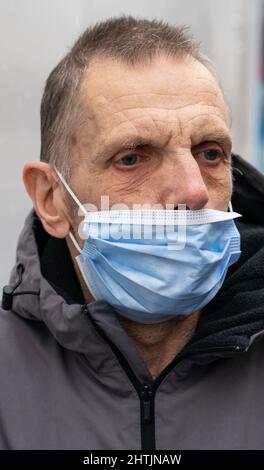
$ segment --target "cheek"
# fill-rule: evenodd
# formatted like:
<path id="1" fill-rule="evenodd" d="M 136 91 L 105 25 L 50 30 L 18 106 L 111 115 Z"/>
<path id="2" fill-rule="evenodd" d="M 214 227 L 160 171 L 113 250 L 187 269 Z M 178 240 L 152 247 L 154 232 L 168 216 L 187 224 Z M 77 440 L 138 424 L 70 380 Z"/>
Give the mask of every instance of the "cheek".
<path id="1" fill-rule="evenodd" d="M 116 172 L 114 168 L 110 168 L 103 173 L 101 179 L 100 184 L 100 188 L 104 190 L 106 194 L 112 195 L 113 197 L 135 195 L 139 192 L 145 190 L 146 192 L 146 187 L 149 187 L 150 180 L 153 173 L 148 170 L 142 166 L 140 169 L 125 172 L 121 171 L 117 171 Z"/>
<path id="2" fill-rule="evenodd" d="M 228 205 L 231 198 L 232 190 L 232 177 L 230 168 L 226 167 L 221 169 L 221 171 L 211 172 L 206 172 L 202 174 L 203 178 L 208 190 L 209 195 L 210 205 L 216 209 L 221 210 L 227 210 Z"/>
<path id="3" fill-rule="evenodd" d="M 128 178 L 122 178 L 115 174 L 105 174 L 102 177 L 97 187 L 98 200 L 100 201 L 100 196 L 103 195 L 108 196 L 109 206 L 110 208 L 115 204 L 124 204 L 128 207 L 132 207 L 133 204 L 149 204 L 151 205 L 157 203 L 157 193 L 156 195 L 157 185 L 153 188 L 153 182 L 150 175 L 140 176 L 142 177 L 136 176 L 132 177 L 132 175 Z"/>

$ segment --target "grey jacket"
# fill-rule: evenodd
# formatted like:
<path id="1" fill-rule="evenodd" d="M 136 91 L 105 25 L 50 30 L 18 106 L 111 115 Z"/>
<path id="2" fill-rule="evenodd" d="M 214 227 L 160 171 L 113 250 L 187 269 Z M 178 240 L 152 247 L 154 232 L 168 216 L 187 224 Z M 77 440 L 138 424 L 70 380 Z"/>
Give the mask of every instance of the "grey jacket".
<path id="1" fill-rule="evenodd" d="M 240 261 L 230 268 L 223 287 L 212 302 L 204 309 L 194 336 L 179 354 L 157 379 L 152 380 L 147 368 L 128 336 L 121 326 L 113 308 L 102 300 L 85 305 L 65 241 L 49 237 L 44 231 L 36 214 L 32 211 L 26 221 L 18 243 L 16 264 L 12 272 L 9 285 L 3 296 L 3 307 L 0 311 L 0 449 L 183 449 L 264 449 L 264 210 L 264 177 L 239 157 L 234 156 L 235 175 L 234 210 L 243 214 L 243 221 L 237 222 L 242 238 L 242 255 Z"/>

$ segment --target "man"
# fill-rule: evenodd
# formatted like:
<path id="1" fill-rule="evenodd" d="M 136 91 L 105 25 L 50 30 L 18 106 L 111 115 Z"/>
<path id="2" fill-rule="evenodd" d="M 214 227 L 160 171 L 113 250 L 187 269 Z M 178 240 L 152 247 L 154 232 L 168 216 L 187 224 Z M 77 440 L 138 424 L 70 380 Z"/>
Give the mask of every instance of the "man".
<path id="1" fill-rule="evenodd" d="M 184 28 L 170 26 L 161 22 L 122 17 L 100 23 L 85 32 L 48 77 L 41 106 L 41 162 L 29 162 L 24 169 L 25 186 L 34 204 L 18 242 L 17 259 L 9 284 L 4 290 L 1 314 L 1 374 L 0 407 L 1 419 L 0 446 L 6 449 L 263 449 L 264 325 L 264 214 L 264 180 L 261 174 L 238 156 L 231 154 L 232 141 L 228 124 L 228 112 L 214 69 Z M 186 248 L 159 255 L 153 247 L 154 262 L 138 268 L 137 259 L 148 259 L 152 244 L 142 243 L 140 257 L 136 249 L 122 257 L 118 268 L 113 268 L 123 244 L 114 241 L 108 250 L 109 261 L 101 260 L 100 250 L 87 252 L 93 235 L 81 236 L 80 225 L 86 218 L 86 203 L 100 210 L 101 196 L 108 196 L 110 209 L 121 203 L 130 209 L 146 204 L 153 208 L 171 209 L 176 218 L 178 206 L 184 204 L 188 214 L 220 214 L 234 224 L 228 209 L 231 198 L 234 210 L 243 216 L 232 228 L 236 241 L 241 235 L 241 255 L 238 262 L 238 248 L 232 252 L 229 234 L 223 230 L 220 240 L 228 240 L 220 249 L 221 259 L 207 247 L 211 233 L 226 225 L 207 222 L 192 226 L 190 234 L 196 236 L 192 252 L 202 258 L 189 258 L 188 231 Z M 168 287 L 181 307 L 163 308 L 171 302 L 166 294 L 157 306 L 156 296 L 167 292 Z M 216 275 L 216 266 L 221 275 L 210 299 L 207 292 L 211 277 Z M 159 277 L 159 287 L 146 295 L 149 278 Z M 172 282 L 168 285 L 169 260 L 175 259 Z M 203 251 L 198 248 L 200 237 L 206 245 Z M 132 281 L 138 284 L 132 296 L 130 290 Z M 225 266 L 220 265 L 227 252 L 229 256 Z M 153 300 L 151 308 L 144 308 L 148 299 Z M 95 262 L 108 266 L 100 271 Z M 204 301 L 197 302 L 198 289 Z M 133 239 L 129 248 L 139 247 Z M 201 276 L 201 261 L 206 267 Z M 130 284 L 125 270 L 131 272 Z M 99 300 L 93 295 L 98 288 Z M 128 308 L 131 301 L 138 307 Z M 100 238 L 97 246 L 105 246 Z M 184 307 L 190 299 L 192 307 Z M 165 269 L 159 270 L 161 260 Z M 108 267 L 110 275 L 104 280 Z"/>

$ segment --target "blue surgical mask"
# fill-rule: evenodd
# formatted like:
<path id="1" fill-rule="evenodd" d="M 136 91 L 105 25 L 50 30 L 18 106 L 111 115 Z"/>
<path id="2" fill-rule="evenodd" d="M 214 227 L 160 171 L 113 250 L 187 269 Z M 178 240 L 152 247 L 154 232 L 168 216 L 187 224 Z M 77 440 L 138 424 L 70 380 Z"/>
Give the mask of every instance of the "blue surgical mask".
<path id="1" fill-rule="evenodd" d="M 236 262 L 240 255 L 240 235 L 233 220 L 241 214 L 208 209 L 200 210 L 131 210 L 87 212 L 59 172 L 57 171 L 61 181 L 84 213 L 84 220 L 82 226 L 82 237 L 86 239 L 81 250 L 72 233 L 70 237 L 80 253 L 76 258 L 80 271 L 89 290 L 95 299 L 107 301 L 121 315 L 139 323 L 150 324 L 159 323 L 178 316 L 189 315 L 204 308 L 216 295 L 223 283 L 229 266 Z"/>

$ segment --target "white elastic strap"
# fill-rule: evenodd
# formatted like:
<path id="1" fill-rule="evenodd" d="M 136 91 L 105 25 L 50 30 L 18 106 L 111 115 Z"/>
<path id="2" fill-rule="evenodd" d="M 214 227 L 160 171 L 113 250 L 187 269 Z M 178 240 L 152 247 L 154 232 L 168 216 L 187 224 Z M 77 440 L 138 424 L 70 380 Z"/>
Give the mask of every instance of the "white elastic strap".
<path id="1" fill-rule="evenodd" d="M 73 199 L 79 207 L 83 213 L 85 216 L 87 212 L 85 208 L 81 203 L 75 194 L 67 183 L 66 181 L 58 169 L 54 166 L 54 168 L 61 181 L 69 193 L 72 197 Z"/>
<path id="2" fill-rule="evenodd" d="M 72 232 L 69 232 L 69 236 L 75 247 L 80 254 L 82 251 Z"/>
<path id="3" fill-rule="evenodd" d="M 231 199 L 228 206 L 230 212 L 233 212 L 233 207 L 231 201 Z"/>

